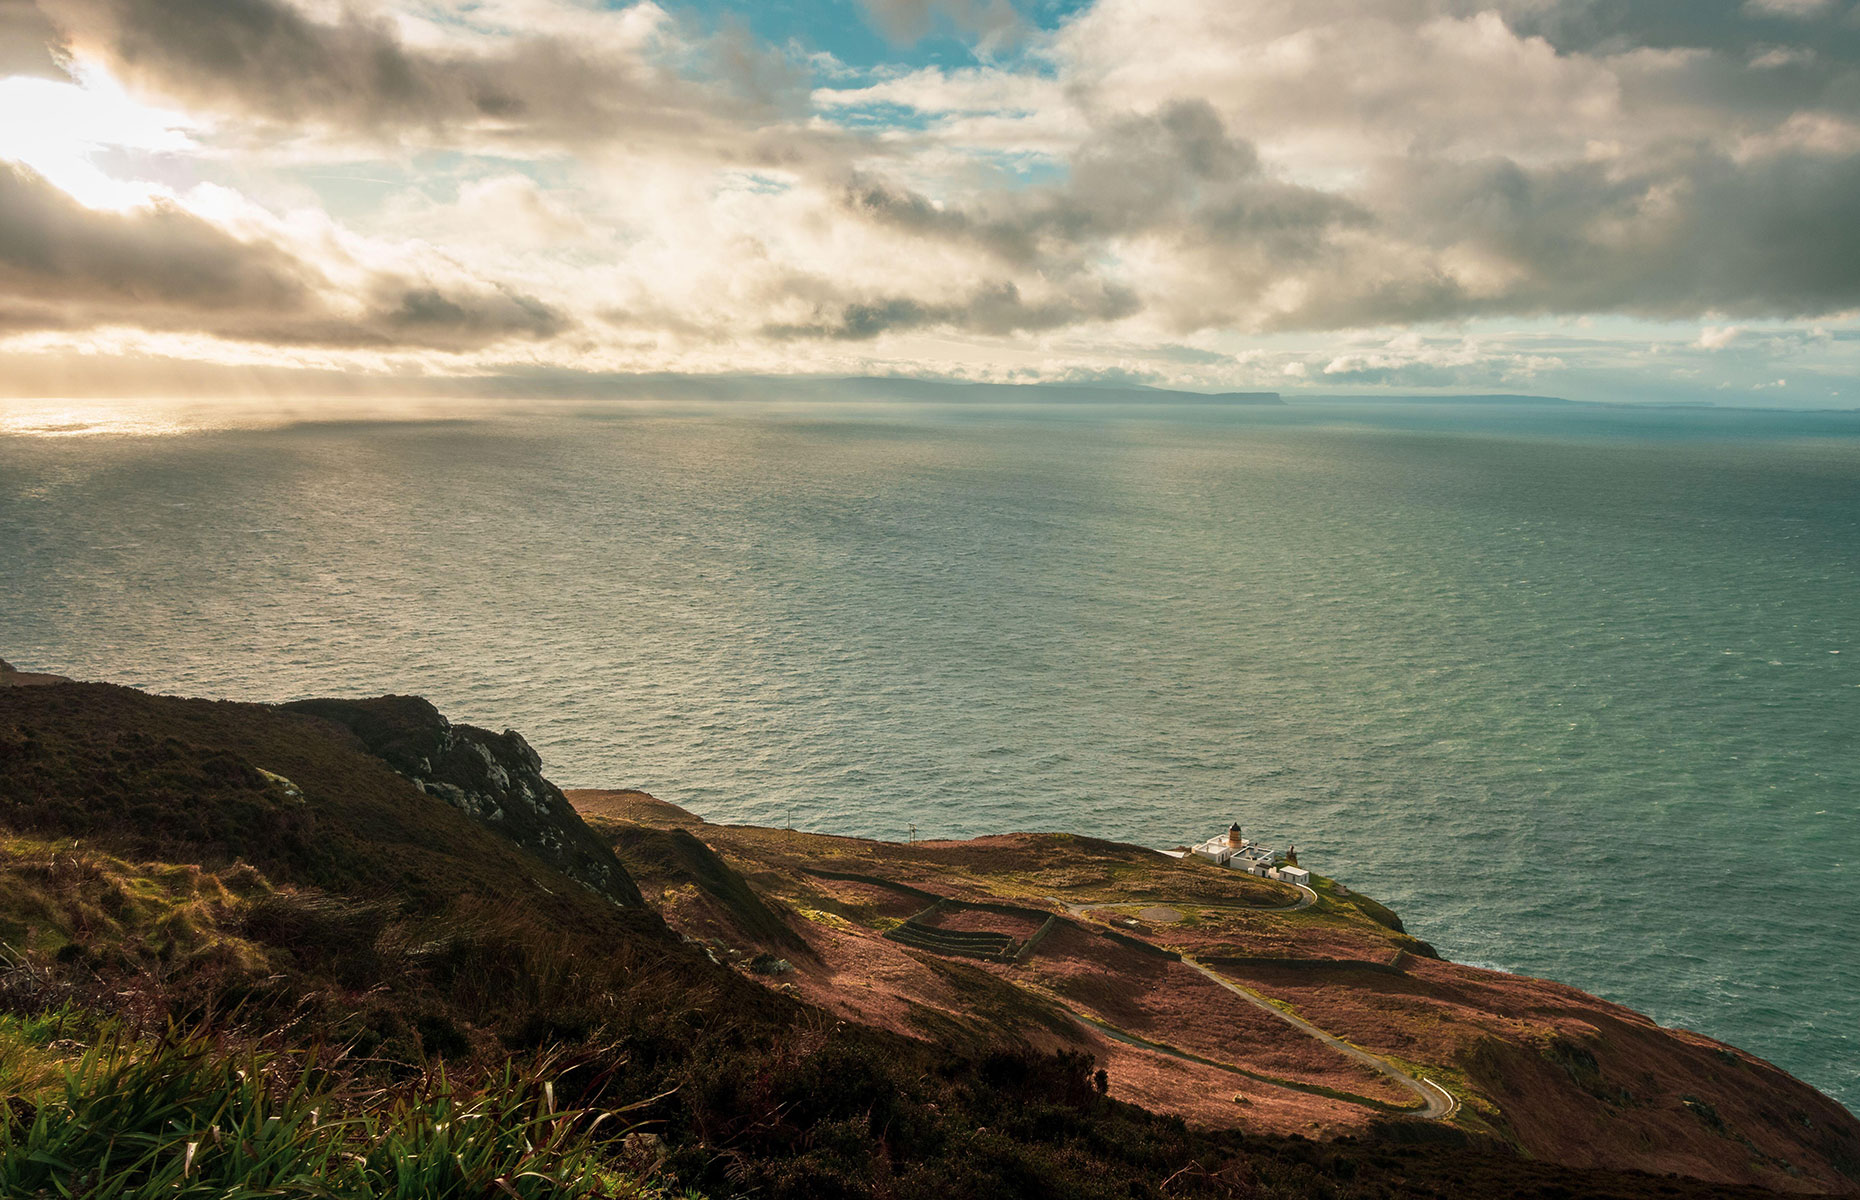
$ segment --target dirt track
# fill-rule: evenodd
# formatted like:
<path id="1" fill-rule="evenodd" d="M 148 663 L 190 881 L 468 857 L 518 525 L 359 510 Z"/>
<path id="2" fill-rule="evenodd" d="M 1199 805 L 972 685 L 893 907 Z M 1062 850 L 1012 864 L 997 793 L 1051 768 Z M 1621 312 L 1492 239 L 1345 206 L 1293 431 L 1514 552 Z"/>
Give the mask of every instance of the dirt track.
<path id="1" fill-rule="evenodd" d="M 1411 1075 L 1388 1061 L 1350 1044 L 1307 1021 L 1273 1004 L 1268 1000 L 1185 955 L 1183 962 L 1223 988 L 1350 1058 L 1380 1073 L 1413 1092 L 1423 1101 L 1424 1107 L 1413 1115 L 1433 1121 L 1449 1117 L 1458 1109 L 1458 1101 L 1444 1089 L 1430 1081 Z"/>
<path id="2" fill-rule="evenodd" d="M 1458 1109 L 1459 1101 L 1439 1085 L 1411 1074 L 1387 1060 L 1355 1046 L 1276 1005 L 1260 995 L 1185 955 L 1181 961 L 1224 989 L 1345 1056 L 1381 1074 L 1415 1094 L 1423 1106 L 1410 1114 L 1426 1120 L 1449 1119 Z M 1169 1047 L 1161 1046 L 1076 1012 L 1072 1014 L 1126 1042 L 1163 1053 L 1182 1054 Z M 1292 912 L 1308 908 L 1318 900 L 1317 894 L 1309 888 L 1294 884 L 1302 894 L 1297 903 L 1270 909 L 1244 909 L 1249 912 Z M 1119 906 L 1114 904 L 1061 902 L 1071 916 Z"/>

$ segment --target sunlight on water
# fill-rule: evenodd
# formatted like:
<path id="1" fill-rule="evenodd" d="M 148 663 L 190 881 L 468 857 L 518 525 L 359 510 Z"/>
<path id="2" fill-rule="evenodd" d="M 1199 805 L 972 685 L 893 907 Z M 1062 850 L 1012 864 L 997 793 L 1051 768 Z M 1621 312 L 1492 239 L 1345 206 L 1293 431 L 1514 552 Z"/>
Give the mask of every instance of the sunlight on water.
<path id="1" fill-rule="evenodd" d="M 117 435 L 160 436 L 217 431 L 281 429 L 306 423 L 444 421 L 474 412 L 510 417 L 514 412 L 564 413 L 589 406 L 585 401 L 562 403 L 542 401 L 518 410 L 506 403 L 482 403 L 427 397 L 349 397 L 283 400 L 267 397 L 227 397 L 204 400 L 165 398 L 72 401 L 68 399 L 6 399 L 0 411 L 0 435 L 61 438 Z"/>
<path id="2" fill-rule="evenodd" d="M 78 437 L 109 434 L 127 434 L 157 436 L 187 432 L 200 428 L 181 419 L 174 413 L 161 414 L 119 402 L 76 404 L 66 401 L 8 400 L 6 411 L 0 411 L 0 434 L 31 437 Z"/>

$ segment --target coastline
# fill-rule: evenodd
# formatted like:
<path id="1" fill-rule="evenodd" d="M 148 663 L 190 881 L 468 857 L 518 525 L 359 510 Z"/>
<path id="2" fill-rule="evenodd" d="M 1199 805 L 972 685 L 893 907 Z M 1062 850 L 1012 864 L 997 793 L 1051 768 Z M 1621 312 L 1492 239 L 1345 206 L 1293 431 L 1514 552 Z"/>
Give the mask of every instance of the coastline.
<path id="1" fill-rule="evenodd" d="M 237 1022 L 286 1020 L 296 1045 L 369 1045 L 359 1079 L 440 1061 L 476 1079 L 537 1053 L 643 1054 L 661 1065 L 638 1086 L 696 1121 L 753 1119 L 729 1086 L 668 1102 L 700 1071 L 741 1080 L 735 1057 L 753 1045 L 771 1079 L 802 1069 L 788 1048 L 838 1036 L 889 1092 L 924 1087 L 940 1061 L 977 1073 L 968 1100 L 923 1098 L 926 1122 L 950 1104 L 1000 1106 L 1022 1078 L 1040 1078 L 1073 1122 L 1154 1122 L 1211 1149 L 1237 1137 L 1260 1154 L 1296 1147 L 1432 1146 L 1430 1167 L 1466 1179 L 1493 1170 L 1640 1172 L 1718 1187 L 1860 1194 L 1860 1123 L 1834 1101 L 1755 1056 L 1555 982 L 1450 963 L 1360 890 L 1315 874 L 1304 887 L 1207 860 L 1072 833 L 1018 834 L 905 843 L 714 822 L 640 791 L 559 791 L 522 735 L 455 724 L 417 696 L 262 704 L 170 698 L 101 683 L 0 688 L 0 930 L 16 958 L 6 977 L 108 1029 L 234 1004 Z M 712 1170 L 701 1136 L 677 1151 L 695 1179 Z M 1133 1126 L 1102 1145 L 1132 1181 L 1145 1177 L 1123 1154 Z M 1020 1141 L 977 1149 L 981 1161 L 1023 1152 Z M 40 1053 L 49 1072 L 85 1045 Z M 757 1170 L 783 1170 L 772 1148 Z"/>

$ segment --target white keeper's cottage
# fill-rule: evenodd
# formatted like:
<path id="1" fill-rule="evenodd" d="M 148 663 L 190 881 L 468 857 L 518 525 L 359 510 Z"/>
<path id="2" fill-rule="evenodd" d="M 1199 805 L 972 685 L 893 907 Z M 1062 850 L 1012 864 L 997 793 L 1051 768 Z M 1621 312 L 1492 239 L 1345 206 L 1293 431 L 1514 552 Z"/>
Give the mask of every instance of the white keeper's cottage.
<path id="1" fill-rule="evenodd" d="M 1231 869 L 1243 870 L 1250 874 L 1306 887 L 1310 887 L 1310 872 L 1296 865 L 1275 866 L 1275 852 L 1269 847 L 1245 838 L 1240 824 L 1235 820 L 1227 831 L 1191 848 L 1190 853 Z"/>

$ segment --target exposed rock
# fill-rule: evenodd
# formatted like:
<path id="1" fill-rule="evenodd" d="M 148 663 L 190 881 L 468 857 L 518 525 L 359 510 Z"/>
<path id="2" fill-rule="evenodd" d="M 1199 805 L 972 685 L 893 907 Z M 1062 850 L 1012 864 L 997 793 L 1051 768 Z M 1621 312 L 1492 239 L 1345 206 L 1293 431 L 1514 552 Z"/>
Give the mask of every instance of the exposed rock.
<path id="1" fill-rule="evenodd" d="M 428 700 L 411 696 L 388 696 L 369 700 L 318 699 L 295 702 L 283 707 L 333 721 L 352 730 L 370 751 L 427 792 L 525 848 L 565 874 L 624 906 L 644 904 L 636 886 L 610 847 L 587 827 L 565 796 L 541 774 L 541 758 L 515 730 L 500 734 L 468 725 L 450 723 Z"/>

